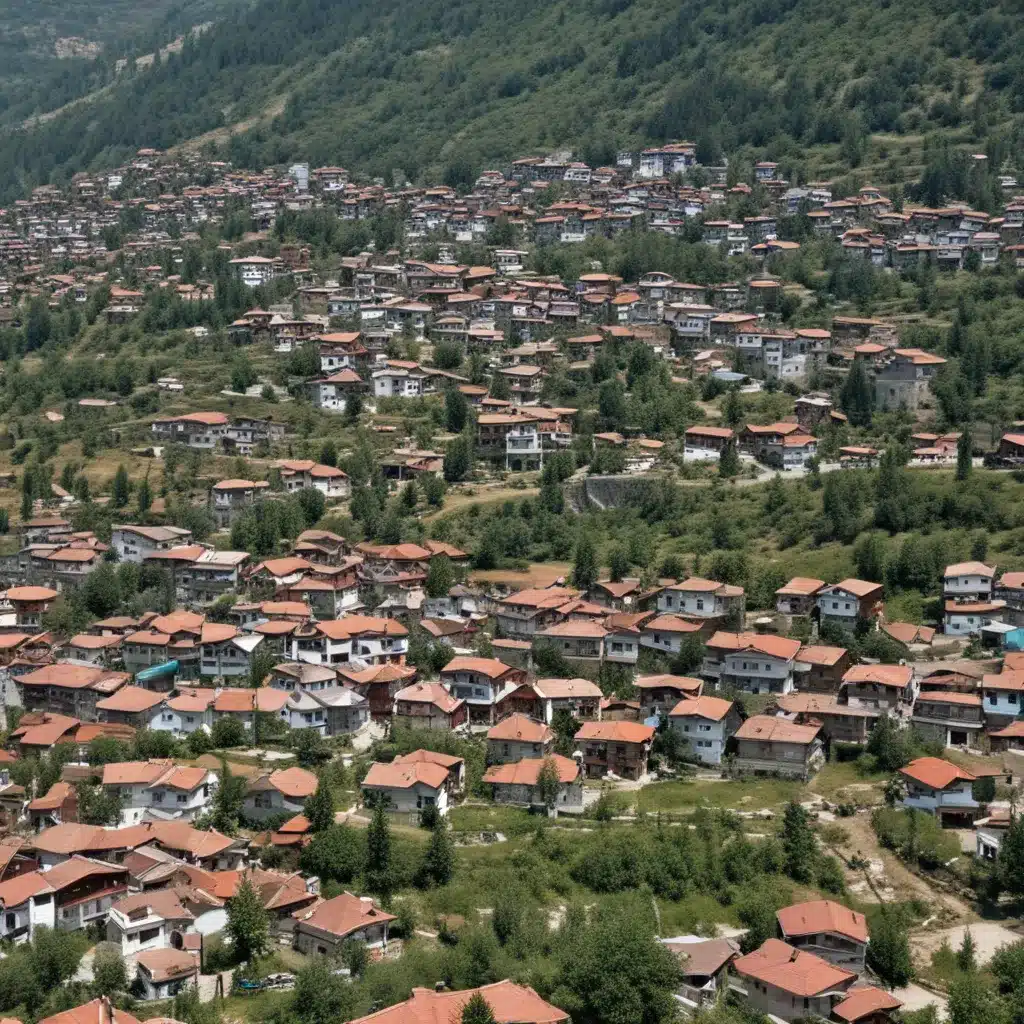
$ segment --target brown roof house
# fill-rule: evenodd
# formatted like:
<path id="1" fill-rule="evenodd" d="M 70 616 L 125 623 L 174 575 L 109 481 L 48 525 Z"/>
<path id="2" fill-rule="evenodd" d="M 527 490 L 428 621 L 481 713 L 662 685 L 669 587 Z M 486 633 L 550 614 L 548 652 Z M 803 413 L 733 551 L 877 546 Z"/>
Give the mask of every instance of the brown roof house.
<path id="1" fill-rule="evenodd" d="M 507 716 L 487 732 L 487 764 L 502 764 L 519 761 L 525 758 L 543 758 L 552 752 L 555 736 L 553 730 L 546 724 L 519 713 L 514 713 Z"/>
<path id="2" fill-rule="evenodd" d="M 578 751 L 582 752 L 584 770 L 588 778 L 602 778 L 612 775 L 637 781 L 646 775 L 648 758 L 653 742 L 655 728 L 637 722 L 619 721 L 585 721 L 574 737 Z"/>
<path id="3" fill-rule="evenodd" d="M 490 785 L 495 803 L 547 810 L 553 816 L 563 813 L 582 813 L 584 809 L 582 772 L 576 760 L 553 754 L 546 758 L 526 758 L 515 762 L 495 764 L 488 768 L 482 781 Z M 547 795 L 539 784 L 545 764 L 550 764 L 557 774 L 558 782 L 553 793 Z"/>
<path id="4" fill-rule="evenodd" d="M 388 942 L 388 925 L 395 917 L 376 906 L 370 897 L 358 897 L 347 891 L 331 899 L 320 902 L 295 913 L 295 949 L 310 955 L 334 955 L 345 942 L 352 939 L 365 943 L 371 950 L 386 950 Z"/>
<path id="5" fill-rule="evenodd" d="M 783 718 L 757 714 L 746 720 L 735 733 L 736 753 L 734 768 L 738 773 L 775 774 L 807 779 L 819 769 L 825 760 L 823 746 L 819 736 L 821 729 L 820 724 L 798 725 Z"/>
<path id="6" fill-rule="evenodd" d="M 834 964 L 860 973 L 864 972 L 868 934 L 867 923 L 864 915 L 832 900 L 813 900 L 783 908 L 776 913 L 782 939 L 794 947 L 814 954 Z"/>

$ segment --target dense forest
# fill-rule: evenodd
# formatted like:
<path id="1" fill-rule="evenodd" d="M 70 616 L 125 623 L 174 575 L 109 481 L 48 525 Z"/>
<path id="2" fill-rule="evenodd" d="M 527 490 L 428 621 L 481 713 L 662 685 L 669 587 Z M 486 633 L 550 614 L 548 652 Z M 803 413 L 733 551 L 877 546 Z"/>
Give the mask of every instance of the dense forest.
<path id="1" fill-rule="evenodd" d="M 84 62 L 51 96 L 22 90 L 7 102 L 21 119 L 33 103 L 38 112 L 87 93 L 88 100 L 25 130 L 12 130 L 0 149 L 0 176 L 9 199 L 27 182 L 63 178 L 82 168 L 121 158 L 141 145 L 165 147 L 245 122 L 244 129 L 214 137 L 238 165 L 255 166 L 301 158 L 383 175 L 466 183 L 484 166 L 509 157 L 571 145 L 592 165 L 610 161 L 619 147 L 691 136 L 705 164 L 748 147 L 784 163 L 787 174 L 801 180 L 821 169 L 808 154 L 816 152 L 838 169 L 877 160 L 882 181 L 906 175 L 901 155 L 883 142 L 893 132 L 920 139 L 932 133 L 990 154 L 999 165 L 1014 152 L 1024 100 L 1024 29 L 1013 0 L 985 3 L 980 0 L 864 0 L 839 7 L 824 0 L 681 0 L 668 8 L 651 0 L 525 0 L 510 6 L 470 0 L 259 0 L 252 4 L 220 2 L 224 19 L 152 68 L 110 78 L 110 61 Z"/>

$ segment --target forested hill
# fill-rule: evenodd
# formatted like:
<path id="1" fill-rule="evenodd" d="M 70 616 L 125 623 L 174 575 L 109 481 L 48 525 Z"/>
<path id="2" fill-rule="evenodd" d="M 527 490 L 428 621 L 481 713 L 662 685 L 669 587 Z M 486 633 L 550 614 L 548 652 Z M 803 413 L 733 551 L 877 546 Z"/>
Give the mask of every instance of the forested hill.
<path id="1" fill-rule="evenodd" d="M 219 17 L 227 8 L 240 5 L 246 0 L 53 0 L 0 0 L 0 118 L 13 125 L 29 114 L 54 110 L 72 99 L 113 81 L 119 60 L 149 53 L 195 27 Z"/>
<path id="2" fill-rule="evenodd" d="M 128 76 L 35 128 L 9 132 L 0 149 L 0 179 L 11 194 L 25 184 L 122 158 L 142 145 L 168 147 L 219 129 L 242 125 L 226 147 L 231 160 L 249 167 L 299 158 L 387 176 L 399 168 L 414 181 L 439 176 L 460 183 L 488 164 L 531 151 L 573 146 L 590 163 L 607 162 L 617 147 L 680 137 L 695 138 L 705 162 L 748 145 L 787 163 L 790 173 L 820 171 L 822 159 L 839 169 L 879 155 L 868 143 L 870 133 L 899 133 L 919 138 L 936 129 L 951 140 L 1002 154 L 1013 148 L 1024 99 L 1024 24 L 1017 0 L 687 0 L 668 5 L 656 0 L 350 0 L 259 0 L 233 8 L 209 31 L 154 68 Z"/>

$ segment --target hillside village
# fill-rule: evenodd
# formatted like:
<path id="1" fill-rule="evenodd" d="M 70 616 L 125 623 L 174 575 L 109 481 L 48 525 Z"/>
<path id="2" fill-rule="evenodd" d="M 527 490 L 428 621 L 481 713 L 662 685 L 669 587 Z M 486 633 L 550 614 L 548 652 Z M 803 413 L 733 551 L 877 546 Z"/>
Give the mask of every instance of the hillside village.
<path id="1" fill-rule="evenodd" d="M 926 208 L 867 186 L 843 196 L 828 182 L 791 186 L 774 163 L 703 168 L 685 141 L 589 167 L 568 154 L 524 158 L 479 177 L 469 192 L 355 181 L 339 166 L 248 172 L 200 156 L 141 150 L 127 166 L 36 189 L 0 216 L 0 424 L 0 686 L 7 727 L 0 759 L 0 934 L 14 957 L 60 931 L 79 941 L 64 1008 L 0 990 L 0 1011 L 51 1024 L 192 1020 L 200 1003 L 234 1019 L 264 1019 L 315 992 L 333 993 L 323 1020 L 455 1020 L 477 992 L 502 1024 L 608 1021 L 594 980 L 646 959 L 637 997 L 655 1022 L 737 1008 L 753 1017 L 860 1024 L 951 1020 L 971 970 L 1013 989 L 1024 859 L 1018 764 L 1024 745 L 1024 565 L 1017 511 L 1024 439 L 1024 401 L 997 386 L 1007 355 L 980 340 L 963 281 L 1022 294 L 1024 195 L 1003 175 L 999 209 Z M 938 308 L 899 306 L 945 286 L 964 287 L 948 334 Z M 660 255 L 688 264 L 695 281 L 649 264 Z M 124 985 L 102 986 L 111 957 L 124 967 Z M 993 177 L 980 154 L 969 173 Z M 599 958 L 621 938 L 613 968 Z"/>

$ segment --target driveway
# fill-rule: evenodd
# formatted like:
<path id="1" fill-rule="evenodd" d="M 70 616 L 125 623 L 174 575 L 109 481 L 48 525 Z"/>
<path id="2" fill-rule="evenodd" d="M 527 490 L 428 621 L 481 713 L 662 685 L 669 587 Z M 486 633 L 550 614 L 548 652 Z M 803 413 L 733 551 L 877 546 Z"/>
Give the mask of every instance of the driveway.
<path id="1" fill-rule="evenodd" d="M 911 984 L 905 987 L 893 990 L 892 994 L 903 1003 L 902 1010 L 907 1011 L 921 1010 L 930 1005 L 936 1006 L 938 1019 L 943 1021 L 947 1016 L 947 1002 L 945 998 L 915 984 Z"/>

